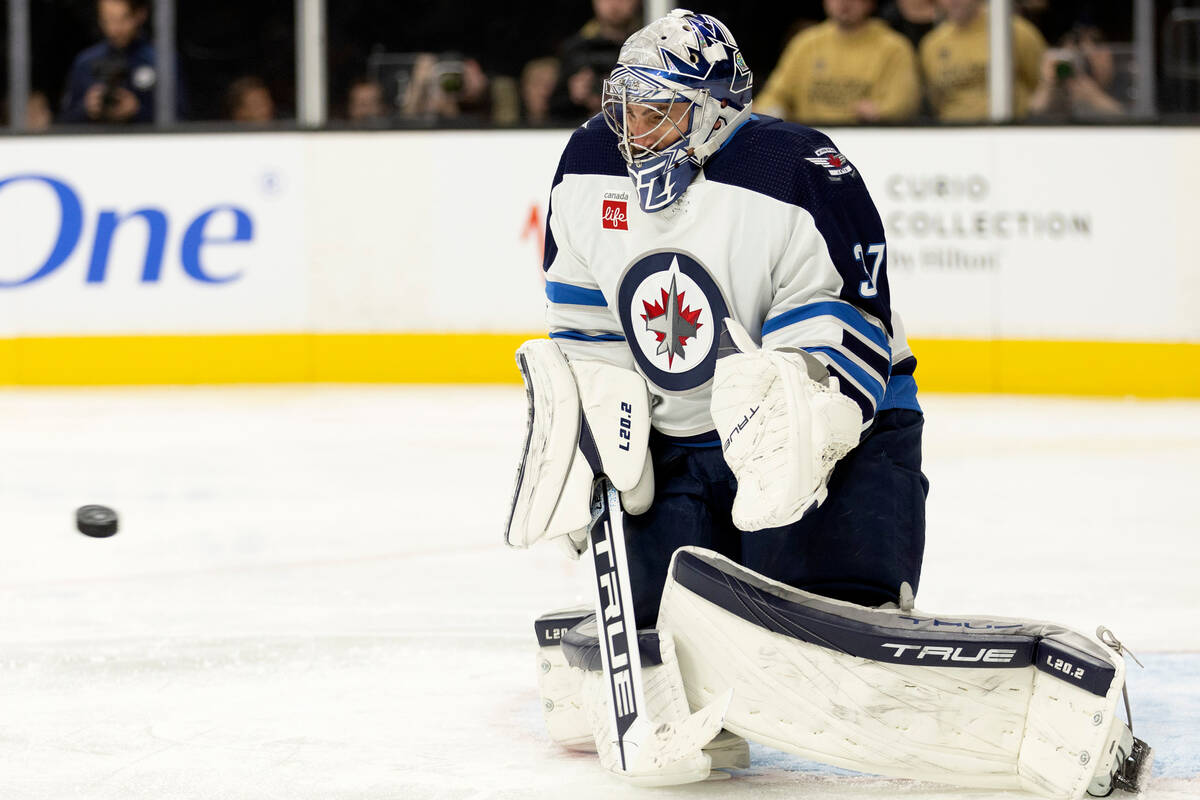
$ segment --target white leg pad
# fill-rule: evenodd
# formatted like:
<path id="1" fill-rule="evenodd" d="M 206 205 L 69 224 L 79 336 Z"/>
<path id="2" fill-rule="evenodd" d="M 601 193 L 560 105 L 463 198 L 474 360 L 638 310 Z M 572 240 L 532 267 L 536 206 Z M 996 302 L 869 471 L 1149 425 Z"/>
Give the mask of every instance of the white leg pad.
<path id="1" fill-rule="evenodd" d="M 538 648 L 538 683 L 543 709 L 543 717 L 551 739 L 567 749 L 594 752 L 595 747 L 591 724 L 583 704 L 582 691 L 584 672 L 569 666 L 560 648 L 556 647 Z"/>
<path id="2" fill-rule="evenodd" d="M 1057 626 L 1023 620 L 970 618 L 876 610 L 821 598 L 769 580 L 708 551 L 687 547 L 675 554 L 657 625 L 673 631 L 681 673 L 690 704 L 698 708 L 729 689 L 735 690 L 724 727 L 744 737 L 810 759 L 864 772 L 984 788 L 1022 790 L 1061 800 L 1080 798 L 1096 774 L 1111 767 L 1109 752 L 1125 727 L 1115 715 L 1124 679 L 1124 662 L 1101 642 Z"/>
<path id="3" fill-rule="evenodd" d="M 563 637 L 572 627 L 593 613 L 593 608 L 584 606 L 545 613 L 535 621 L 534 628 L 538 641 L 537 664 L 538 685 L 546 727 L 551 739 L 567 749 L 594 752 L 595 748 L 591 725 L 582 698 L 583 671 L 570 666 L 560 645 Z"/>

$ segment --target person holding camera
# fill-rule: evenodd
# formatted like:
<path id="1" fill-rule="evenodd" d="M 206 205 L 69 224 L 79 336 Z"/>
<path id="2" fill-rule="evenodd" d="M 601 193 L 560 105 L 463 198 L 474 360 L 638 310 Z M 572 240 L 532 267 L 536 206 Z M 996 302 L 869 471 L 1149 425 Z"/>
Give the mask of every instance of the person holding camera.
<path id="1" fill-rule="evenodd" d="M 402 119 L 434 123 L 454 120 L 482 124 L 493 120 L 493 88 L 490 80 L 477 59 L 454 52 L 439 53 L 421 53 L 416 56 L 401 104 L 400 115 Z"/>
<path id="2" fill-rule="evenodd" d="M 1058 47 L 1047 50 L 1042 62 L 1042 81 L 1030 100 L 1030 111 L 1040 118 L 1050 120 L 1075 119 L 1100 119 L 1117 116 L 1125 113 L 1122 104 L 1110 94 L 1115 75 L 1112 51 L 1104 45 L 1102 33 L 1092 25 L 1075 25 L 1060 41 Z"/>
<path id="3" fill-rule="evenodd" d="M 104 40 L 78 54 L 70 70 L 62 103 L 61 120 L 65 122 L 128 123 L 148 123 L 154 121 L 154 90 L 158 80 L 155 51 L 151 43 L 142 36 L 149 15 L 148 0 L 97 0 L 98 21 Z M 177 90 L 177 104 L 183 95 Z"/>

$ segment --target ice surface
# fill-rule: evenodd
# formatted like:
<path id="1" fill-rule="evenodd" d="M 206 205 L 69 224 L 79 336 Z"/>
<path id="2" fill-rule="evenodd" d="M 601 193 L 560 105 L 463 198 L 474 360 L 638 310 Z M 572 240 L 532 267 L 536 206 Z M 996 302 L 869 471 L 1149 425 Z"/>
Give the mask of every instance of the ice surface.
<path id="1" fill-rule="evenodd" d="M 583 570 L 551 548 L 509 552 L 499 544 L 526 413 L 520 387 L 475 388 L 374 387 L 0 390 L 0 800 L 227 798 L 341 800 L 420 798 L 801 798 L 900 797 L 912 800 L 1024 796 L 858 776 L 754 746 L 754 767 L 730 781 L 664 790 L 633 790 L 602 774 L 592 757 L 563 753 L 544 735 L 535 688 L 532 619 L 541 612 L 588 600 Z M 932 481 L 926 566 L 917 603 L 926 610 L 1030 616 L 1087 628 L 1108 624 L 1147 665 L 1129 670 L 1136 732 L 1157 749 L 1149 800 L 1200 796 L 1200 503 L 1200 402 L 1174 402 L 927 396 L 926 470 Z M 73 530 L 73 509 L 88 502 L 112 505 L 121 514 L 121 532 L 111 539 L 91 540 Z"/>

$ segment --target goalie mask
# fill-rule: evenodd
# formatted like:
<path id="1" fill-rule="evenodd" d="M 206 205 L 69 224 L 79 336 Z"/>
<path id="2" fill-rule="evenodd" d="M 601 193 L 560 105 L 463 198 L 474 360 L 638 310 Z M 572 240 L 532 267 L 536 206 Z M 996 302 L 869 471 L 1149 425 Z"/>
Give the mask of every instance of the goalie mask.
<path id="1" fill-rule="evenodd" d="M 750 116 L 752 76 L 730 31 L 714 17 L 678 8 L 632 35 L 623 45 L 615 68 L 604 84 L 603 111 L 607 125 L 620 137 L 618 146 L 636 188 L 642 210 L 653 213 L 669 206 L 684 192 L 705 161 L 715 153 Z"/>

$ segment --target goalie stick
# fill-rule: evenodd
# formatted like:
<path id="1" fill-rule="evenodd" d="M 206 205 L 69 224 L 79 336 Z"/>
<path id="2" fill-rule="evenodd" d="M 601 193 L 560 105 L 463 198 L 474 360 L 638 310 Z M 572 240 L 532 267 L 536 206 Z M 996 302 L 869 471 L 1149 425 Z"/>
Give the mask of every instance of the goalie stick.
<path id="1" fill-rule="evenodd" d="M 632 600 L 619 494 L 606 477 L 600 476 L 595 483 L 593 501 L 593 518 L 589 533 L 595 575 L 597 628 L 604 675 L 610 697 L 613 732 L 622 770 L 631 771 L 643 735 L 645 702 L 642 677 L 642 667 Z M 637 726 L 638 719 L 643 719 L 643 726 Z"/>
<path id="2" fill-rule="evenodd" d="M 600 455 L 588 421 L 581 410 L 579 420 L 579 449 L 593 471 L 592 519 L 589 528 L 590 553 L 595 575 L 595 601 L 597 628 L 606 687 L 609 694 L 612 734 L 623 772 L 630 772 L 644 733 L 645 723 L 638 727 L 639 715 L 645 708 L 640 652 L 637 643 L 637 630 L 632 598 L 619 492 L 604 474 Z"/>
<path id="3" fill-rule="evenodd" d="M 726 692 L 698 711 L 672 721 L 651 719 L 647 702 L 627 558 L 620 493 L 602 471 L 600 458 L 589 424 L 581 412 L 579 448 L 594 472 L 592 515 L 588 536 L 595 578 L 597 631 L 611 726 L 611 740 L 618 757 L 621 773 L 641 785 L 667 785 L 702 780 L 709 772 L 710 758 L 701 755 L 701 748 L 720 732 L 733 692 Z M 681 762 L 702 757 L 705 765 L 699 773 L 677 767 Z"/>

